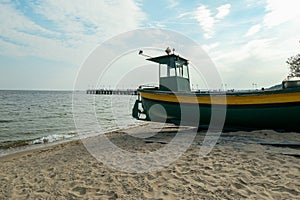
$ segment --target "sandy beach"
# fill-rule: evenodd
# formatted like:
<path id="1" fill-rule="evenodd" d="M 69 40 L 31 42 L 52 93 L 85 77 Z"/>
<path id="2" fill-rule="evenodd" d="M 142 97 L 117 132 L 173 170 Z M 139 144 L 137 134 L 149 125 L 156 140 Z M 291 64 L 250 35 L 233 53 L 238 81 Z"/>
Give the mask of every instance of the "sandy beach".
<path id="1" fill-rule="evenodd" d="M 222 133 L 217 144 L 208 155 L 201 157 L 199 151 L 201 144 L 205 135 L 205 131 L 200 131 L 186 152 L 174 162 L 160 170 L 143 173 L 130 173 L 114 169 L 104 164 L 93 157 L 80 140 L 17 153 L 6 156 L 0 158 L 0 199 L 298 199 L 300 195 L 300 162 L 298 149 L 282 148 L 258 144 L 265 142 L 285 142 L 300 143 L 300 133 L 279 133 L 272 131 L 263 130 L 248 132 L 228 132 Z M 164 147 L 176 134 L 177 128 L 173 126 L 166 126 L 155 135 L 149 138 L 127 136 L 124 131 L 113 132 L 105 135 L 117 146 L 124 150 L 138 152 L 152 152 Z M 146 132 L 156 132 L 157 124 L 151 123 L 147 125 L 130 129 L 135 134 L 142 134 Z M 187 127 L 179 131 L 185 131 L 187 135 L 194 129 Z M 101 140 L 102 135 L 96 138 L 89 139 L 94 141 Z"/>

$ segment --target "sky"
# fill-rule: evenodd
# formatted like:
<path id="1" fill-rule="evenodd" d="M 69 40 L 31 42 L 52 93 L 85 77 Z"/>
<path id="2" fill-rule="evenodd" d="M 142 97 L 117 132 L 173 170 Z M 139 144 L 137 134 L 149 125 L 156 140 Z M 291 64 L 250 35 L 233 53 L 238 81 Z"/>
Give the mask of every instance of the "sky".
<path id="1" fill-rule="evenodd" d="M 138 29 L 151 28 L 165 29 L 177 32 L 186 36 L 201 46 L 213 62 L 228 89 L 233 88 L 240 89 L 258 87 L 268 87 L 280 83 L 289 73 L 286 62 L 287 58 L 300 52 L 300 32 L 299 11 L 300 1 L 292 0 L 220 0 L 216 1 L 206 0 L 169 0 L 161 1 L 139 0 L 92 0 L 88 1 L 72 0 L 0 0 L 0 89 L 32 89 L 69 90 L 73 88 L 79 70 L 96 47 L 108 40 L 121 34 Z M 123 66 L 130 65 L 130 59 Z M 175 45 L 176 52 L 181 52 Z M 86 88 L 92 87 L 86 84 Z"/>

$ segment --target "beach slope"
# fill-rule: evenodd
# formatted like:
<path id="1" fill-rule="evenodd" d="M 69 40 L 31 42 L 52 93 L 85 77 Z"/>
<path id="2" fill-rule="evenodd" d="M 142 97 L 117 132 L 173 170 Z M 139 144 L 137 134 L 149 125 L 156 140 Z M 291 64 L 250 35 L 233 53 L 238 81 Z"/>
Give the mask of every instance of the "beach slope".
<path id="1" fill-rule="evenodd" d="M 276 151 L 277 148 L 253 143 L 249 144 L 246 140 L 229 140 L 239 135 L 244 138 L 257 136 L 258 139 L 270 138 L 274 141 L 290 138 L 296 142 L 300 141 L 298 133 L 283 136 L 284 133 L 278 133 L 271 131 L 257 131 L 255 132 L 233 132 L 223 133 L 218 143 L 207 156 L 201 157 L 199 153 L 201 142 L 205 136 L 205 132 L 199 132 L 189 149 L 177 160 L 161 170 L 147 173 L 129 173 L 113 169 L 94 158 L 86 149 L 81 140 L 73 141 L 48 147 L 18 153 L 6 156 L 0 158 L 0 199 L 128 199 L 252 199 L 297 199 L 300 195 L 300 159 L 296 156 L 285 155 L 280 151 Z M 177 128 L 170 126 L 161 129 L 158 134 L 146 139 L 130 137 L 122 131 L 117 131 L 106 135 L 117 145 L 126 151 L 146 152 L 158 150 L 168 143 L 177 132 Z M 136 134 L 157 131 L 157 125 L 151 124 L 131 129 Z M 189 128 L 184 129 L 188 134 Z M 100 135 L 97 140 L 101 139 Z"/>

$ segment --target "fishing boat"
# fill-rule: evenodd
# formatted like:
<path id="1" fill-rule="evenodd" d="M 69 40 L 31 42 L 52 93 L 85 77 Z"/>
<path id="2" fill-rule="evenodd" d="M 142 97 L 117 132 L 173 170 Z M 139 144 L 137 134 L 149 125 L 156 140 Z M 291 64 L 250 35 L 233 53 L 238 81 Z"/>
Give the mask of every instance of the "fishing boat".
<path id="1" fill-rule="evenodd" d="M 286 130 L 300 131 L 300 79 L 288 78 L 284 80 L 279 88 L 273 89 L 266 89 L 243 91 L 235 91 L 233 90 L 225 92 L 207 91 L 203 92 L 199 91 L 192 91 L 190 86 L 189 61 L 173 52 L 167 51 L 166 55 L 155 57 L 150 57 L 145 60 L 159 64 L 159 87 L 154 87 L 140 86 L 138 90 L 139 95 L 132 110 L 132 116 L 137 119 L 144 120 L 199 126 L 207 126 L 212 124 L 218 124 L 223 127 L 264 129 Z"/>

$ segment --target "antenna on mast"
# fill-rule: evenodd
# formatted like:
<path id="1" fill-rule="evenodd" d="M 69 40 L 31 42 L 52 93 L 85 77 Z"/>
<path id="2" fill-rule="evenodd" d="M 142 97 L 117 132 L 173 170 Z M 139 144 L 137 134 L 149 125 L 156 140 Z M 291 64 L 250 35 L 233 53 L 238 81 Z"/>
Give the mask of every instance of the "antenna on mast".
<path id="1" fill-rule="evenodd" d="M 143 56 L 151 58 L 152 57 L 143 53 L 143 50 L 140 50 L 138 54 Z"/>

